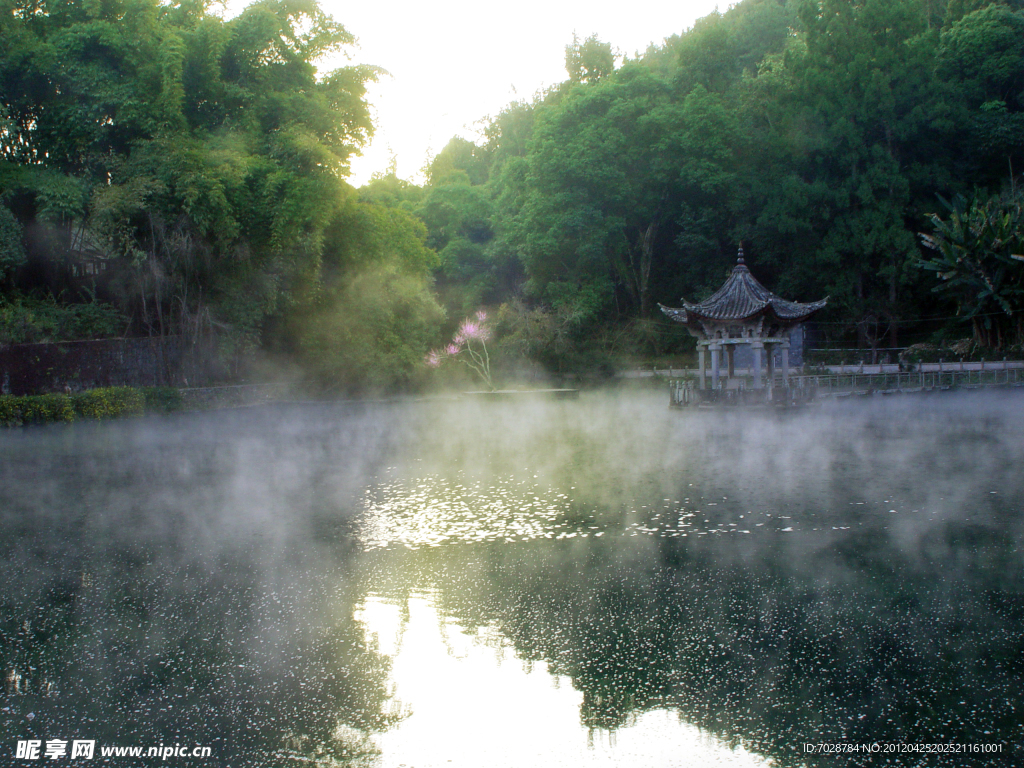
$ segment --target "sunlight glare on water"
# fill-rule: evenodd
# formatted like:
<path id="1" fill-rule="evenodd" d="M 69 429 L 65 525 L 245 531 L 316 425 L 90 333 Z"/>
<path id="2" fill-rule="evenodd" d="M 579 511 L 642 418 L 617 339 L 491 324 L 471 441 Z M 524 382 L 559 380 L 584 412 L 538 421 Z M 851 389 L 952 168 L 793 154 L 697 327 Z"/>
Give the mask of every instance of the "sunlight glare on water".
<path id="1" fill-rule="evenodd" d="M 355 610 L 355 619 L 363 625 L 367 640 L 392 660 L 390 683 L 393 711 L 403 714 L 396 726 L 372 738 L 380 753 L 379 768 L 466 768 L 538 765 L 585 767 L 637 766 L 751 768 L 771 766 L 771 761 L 726 743 L 692 725 L 681 723 L 677 713 L 664 709 L 647 711 L 615 731 L 588 729 L 579 722 L 583 695 L 572 687 L 569 677 L 550 674 L 543 664 L 534 665 L 517 657 L 510 641 L 495 627 L 481 627 L 473 634 L 439 613 L 432 591 L 417 591 L 401 602 L 370 592 Z"/>
<path id="2" fill-rule="evenodd" d="M 412 485 L 396 481 L 382 484 L 367 492 L 364 512 L 359 521 L 358 536 L 366 549 L 376 549 L 396 543 L 410 547 L 433 546 L 452 541 L 511 541 L 558 535 L 561 520 L 569 506 L 567 494 L 511 478 L 500 478 L 488 485 L 439 477 L 424 477 Z"/>
<path id="3" fill-rule="evenodd" d="M 611 520 L 607 508 L 576 505 L 569 494 L 529 477 L 506 476 L 492 477 L 487 483 L 457 475 L 450 477 L 427 475 L 410 480 L 386 479 L 367 490 L 354 533 L 366 551 L 397 545 L 415 549 L 459 542 L 518 542 L 539 539 L 564 539 L 611 536 L 685 537 L 689 535 L 740 534 L 793 531 L 792 515 L 776 515 L 764 510 L 751 511 L 718 495 L 716 502 L 699 495 L 681 500 L 665 498 L 659 503 L 639 503 L 615 509 Z M 702 518 L 702 510 L 715 518 Z"/>

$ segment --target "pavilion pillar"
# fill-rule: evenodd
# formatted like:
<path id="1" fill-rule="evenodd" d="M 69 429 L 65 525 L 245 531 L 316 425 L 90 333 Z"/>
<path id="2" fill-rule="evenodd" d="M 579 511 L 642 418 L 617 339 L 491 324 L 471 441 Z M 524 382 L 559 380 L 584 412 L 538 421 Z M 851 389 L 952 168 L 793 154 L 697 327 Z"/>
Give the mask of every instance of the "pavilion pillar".
<path id="1" fill-rule="evenodd" d="M 753 362 L 753 388 L 758 389 L 763 387 L 762 370 L 762 353 L 764 346 L 762 342 L 758 341 L 752 342 Z"/>
<path id="2" fill-rule="evenodd" d="M 727 375 L 730 380 L 735 376 L 734 358 L 735 344 L 729 344 L 725 346 L 727 358 Z"/>
<path id="3" fill-rule="evenodd" d="M 698 351 L 699 381 L 699 389 L 704 390 L 706 387 L 705 375 L 706 377 L 706 362 L 707 344 L 703 342 L 699 342 L 697 347 Z"/>
<path id="4" fill-rule="evenodd" d="M 718 389 L 719 385 L 719 379 L 720 375 L 719 371 L 720 359 L 720 344 L 716 342 L 709 343 L 709 349 L 711 356 L 712 389 Z"/>
<path id="5" fill-rule="evenodd" d="M 772 387 L 774 383 L 775 366 L 774 363 L 774 344 L 765 343 L 765 348 L 767 357 L 766 370 L 766 375 L 768 386 Z"/>
<path id="6" fill-rule="evenodd" d="M 789 352 L 790 344 L 788 340 L 781 344 L 782 369 L 783 385 L 788 388 L 789 385 Z"/>

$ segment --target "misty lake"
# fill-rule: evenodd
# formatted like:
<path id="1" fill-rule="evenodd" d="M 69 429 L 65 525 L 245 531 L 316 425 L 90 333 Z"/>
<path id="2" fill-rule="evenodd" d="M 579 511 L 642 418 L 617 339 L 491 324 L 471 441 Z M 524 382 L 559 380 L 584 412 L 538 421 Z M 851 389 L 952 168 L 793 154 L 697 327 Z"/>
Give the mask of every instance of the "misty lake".
<path id="1" fill-rule="evenodd" d="M 92 763 L 62 757 L 42 764 L 433 767 L 624 766 L 1013 765 L 1024 761 L 1024 399 L 1017 393 L 880 398 L 793 413 L 671 411 L 664 392 L 586 392 L 576 401 L 445 401 L 292 405 L 0 432 L 0 636 L 2 764 L 13 764 L 18 741 L 94 740 Z M 803 745 L 822 742 L 987 745 L 1001 752 L 810 755 Z M 205 759 L 104 757 L 101 747 L 209 746 Z"/>

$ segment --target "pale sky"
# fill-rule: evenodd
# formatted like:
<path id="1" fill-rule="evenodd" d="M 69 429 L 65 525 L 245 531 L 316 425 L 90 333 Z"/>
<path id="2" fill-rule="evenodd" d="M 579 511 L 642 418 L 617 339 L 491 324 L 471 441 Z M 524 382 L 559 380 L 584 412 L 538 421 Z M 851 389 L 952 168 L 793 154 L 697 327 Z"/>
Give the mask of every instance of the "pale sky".
<path id="1" fill-rule="evenodd" d="M 512 100 L 529 100 L 538 90 L 565 80 L 564 51 L 575 33 L 581 40 L 595 34 L 621 53 L 631 55 L 691 27 L 695 20 L 717 9 L 716 0 L 639 0 L 587 3 L 571 0 L 520 0 L 516 2 L 486 3 L 464 0 L 366 2 L 349 4 L 338 0 L 321 0 L 321 7 L 358 38 L 357 48 L 350 50 L 351 62 L 378 65 L 391 73 L 369 89 L 368 98 L 374 113 L 376 132 L 372 142 L 352 164 L 351 184 L 361 186 L 374 172 L 385 171 L 394 156 L 399 177 L 422 182 L 421 171 L 455 134 L 471 140 L 479 140 L 482 120 L 497 113 Z M 228 0 L 228 16 L 234 16 L 249 3 L 244 0 Z M 344 59 L 319 64 L 322 73 L 345 64 Z"/>

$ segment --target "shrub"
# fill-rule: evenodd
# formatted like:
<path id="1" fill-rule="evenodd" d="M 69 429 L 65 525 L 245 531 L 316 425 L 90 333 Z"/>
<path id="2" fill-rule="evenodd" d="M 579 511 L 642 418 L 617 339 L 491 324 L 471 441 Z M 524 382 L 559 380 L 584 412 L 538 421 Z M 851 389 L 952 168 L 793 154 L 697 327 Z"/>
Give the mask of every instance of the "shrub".
<path id="1" fill-rule="evenodd" d="M 38 424 L 56 422 L 72 422 L 76 416 L 71 397 L 61 394 L 45 394 L 29 396 L 0 396 L 0 423 L 4 426 L 20 426 L 26 424 Z"/>
<path id="2" fill-rule="evenodd" d="M 145 407 L 145 399 L 143 393 L 137 389 L 129 387 L 110 387 L 91 390 L 70 396 L 74 406 L 75 414 L 87 418 L 101 419 L 142 413 Z"/>
<path id="3" fill-rule="evenodd" d="M 62 422 L 71 422 L 78 418 L 103 419 L 138 414 L 147 409 L 147 396 L 142 390 L 126 387 L 111 387 L 92 390 L 72 395 L 51 394 L 20 396 L 0 395 L 0 426 L 16 426 Z M 180 407 L 181 397 L 177 391 L 170 388 L 152 388 L 157 391 L 153 396 L 153 403 L 160 403 L 151 410 L 175 410 Z"/>

